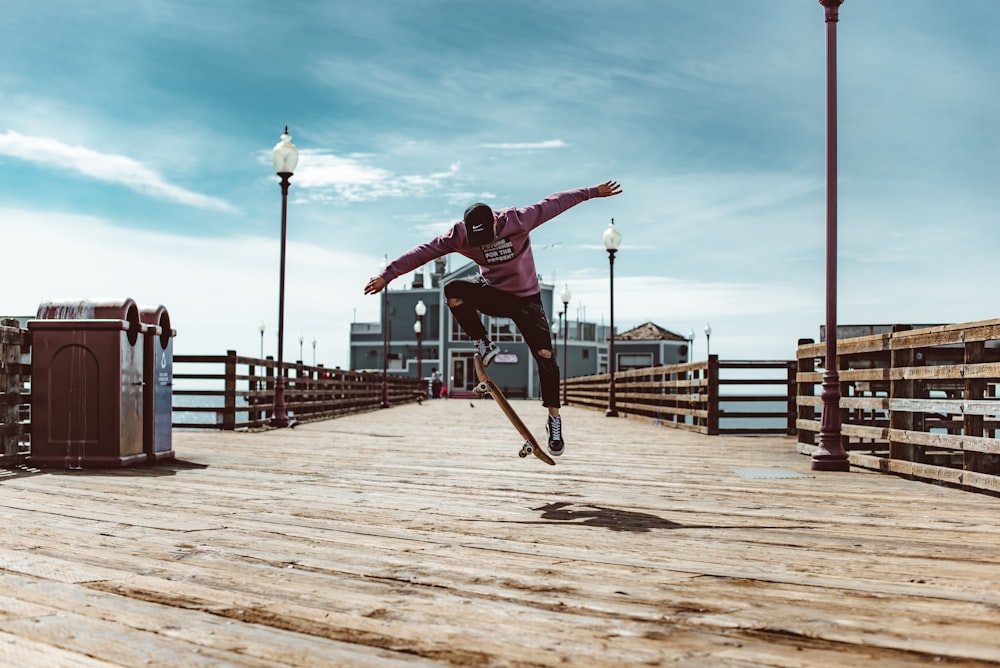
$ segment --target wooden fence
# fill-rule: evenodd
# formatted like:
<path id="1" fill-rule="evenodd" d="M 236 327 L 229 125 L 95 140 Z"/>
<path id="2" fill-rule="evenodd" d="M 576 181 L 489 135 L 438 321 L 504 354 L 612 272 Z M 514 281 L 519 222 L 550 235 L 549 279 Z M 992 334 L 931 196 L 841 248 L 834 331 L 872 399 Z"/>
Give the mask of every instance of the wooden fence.
<path id="1" fill-rule="evenodd" d="M 1000 492 L 1000 440 L 996 439 L 1000 420 L 1000 399 L 996 396 L 1000 378 L 1000 319 L 911 330 L 896 327 L 889 333 L 839 340 L 836 347 L 841 394 L 842 442 L 853 465 L 990 492 Z M 802 339 L 798 348 L 798 439 L 800 452 L 811 454 L 820 428 L 822 372 L 816 369 L 824 367 L 825 345 Z"/>
<path id="2" fill-rule="evenodd" d="M 174 428 L 216 428 L 226 430 L 265 428 L 273 415 L 277 363 L 271 357 L 264 360 L 240 356 L 234 351 L 227 351 L 226 355 L 175 355 L 174 360 Z M 378 373 L 346 371 L 318 366 L 309 366 L 300 363 L 284 364 L 286 376 L 285 391 L 286 410 L 290 418 L 298 422 L 316 421 L 379 408 L 382 403 L 382 375 Z M 387 380 L 387 395 L 389 405 L 416 401 L 426 396 L 426 388 L 416 379 L 388 375 Z"/>
<path id="3" fill-rule="evenodd" d="M 1 320 L 0 325 L 0 465 L 8 465 L 16 463 L 21 455 L 27 451 L 29 446 L 29 406 L 30 398 L 25 386 L 30 380 L 30 365 L 28 361 L 28 332 L 20 329 L 18 320 Z"/>
<path id="4" fill-rule="evenodd" d="M 615 407 L 618 413 L 653 420 L 656 424 L 710 435 L 727 434 L 746 435 L 795 434 L 796 363 L 792 361 L 720 361 L 715 354 L 704 361 L 615 372 Z M 570 404 L 603 410 L 609 407 L 609 373 L 567 379 L 567 399 Z"/>

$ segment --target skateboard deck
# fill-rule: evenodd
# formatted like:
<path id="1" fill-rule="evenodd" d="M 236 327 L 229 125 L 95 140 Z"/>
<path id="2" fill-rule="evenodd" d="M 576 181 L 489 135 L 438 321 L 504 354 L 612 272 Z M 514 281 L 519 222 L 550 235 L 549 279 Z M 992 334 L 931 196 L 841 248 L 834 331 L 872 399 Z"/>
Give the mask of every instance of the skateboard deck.
<path id="1" fill-rule="evenodd" d="M 476 353 L 474 357 L 474 366 L 476 375 L 479 382 L 473 389 L 477 395 L 490 394 L 518 432 L 525 440 L 519 452 L 519 457 L 525 457 L 529 454 L 533 454 L 542 461 L 550 465 L 555 465 L 555 461 L 542 449 L 535 438 L 519 416 L 513 409 L 503 393 L 490 378 L 487 373 L 480 354 Z"/>

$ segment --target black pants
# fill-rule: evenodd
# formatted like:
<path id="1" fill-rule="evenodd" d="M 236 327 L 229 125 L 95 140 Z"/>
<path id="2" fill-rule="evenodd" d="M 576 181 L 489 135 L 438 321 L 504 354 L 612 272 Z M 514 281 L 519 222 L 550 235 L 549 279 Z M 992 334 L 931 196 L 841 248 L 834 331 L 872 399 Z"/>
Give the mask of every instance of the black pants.
<path id="1" fill-rule="evenodd" d="M 483 339 L 489 336 L 478 314 L 482 313 L 495 317 L 510 317 L 522 335 L 537 363 L 543 406 L 559 408 L 560 404 L 559 391 L 560 371 L 554 357 L 549 326 L 539 293 L 523 298 L 501 291 L 481 281 L 456 280 L 444 285 L 445 295 L 452 313 L 467 335 L 474 339 Z M 542 350 L 549 350 L 550 356 L 545 358 L 538 353 Z M 453 299 L 462 301 L 458 306 L 450 306 Z"/>

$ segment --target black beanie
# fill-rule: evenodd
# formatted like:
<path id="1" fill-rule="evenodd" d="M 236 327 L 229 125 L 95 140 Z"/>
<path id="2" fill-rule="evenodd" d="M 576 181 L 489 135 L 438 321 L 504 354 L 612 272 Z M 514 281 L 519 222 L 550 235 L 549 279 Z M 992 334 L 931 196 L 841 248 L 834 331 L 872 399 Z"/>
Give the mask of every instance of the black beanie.
<path id="1" fill-rule="evenodd" d="M 464 221 L 470 246 L 484 246 L 493 242 L 495 237 L 493 212 L 489 206 L 483 203 L 476 203 L 467 208 L 464 214 Z"/>

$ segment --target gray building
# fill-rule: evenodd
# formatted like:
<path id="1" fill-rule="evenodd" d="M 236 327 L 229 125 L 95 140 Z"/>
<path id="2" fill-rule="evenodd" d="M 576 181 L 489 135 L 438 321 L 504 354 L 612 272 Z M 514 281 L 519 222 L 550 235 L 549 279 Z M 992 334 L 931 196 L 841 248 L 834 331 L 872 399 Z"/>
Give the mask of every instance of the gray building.
<path id="1" fill-rule="evenodd" d="M 422 269 L 415 271 L 411 284 L 401 289 L 389 289 L 380 294 L 382 318 L 377 323 L 352 323 L 350 337 L 350 369 L 381 372 L 385 360 L 388 373 L 416 378 L 420 375 L 428 380 L 435 369 L 441 372 L 450 397 L 470 397 L 476 381 L 472 361 L 474 350 L 473 344 L 446 307 L 443 286 L 451 280 L 473 278 L 480 271 L 473 262 L 447 273 L 444 257 L 434 262 L 428 282 Z M 541 282 L 541 299 L 550 323 L 558 323 L 559 335 L 554 337 L 554 351 L 563 373 L 569 377 L 608 372 L 608 326 L 586 322 L 563 322 L 563 314 L 554 308 L 554 286 Z M 490 376 L 509 396 L 535 398 L 540 396 L 536 365 L 528 347 L 511 319 L 482 316 L 491 338 L 502 349 L 490 368 Z M 681 336 L 648 323 L 636 329 L 657 339 L 615 337 L 619 369 L 674 363 L 686 360 L 688 342 Z M 417 315 L 418 303 L 422 303 L 425 313 L 421 319 Z M 420 321 L 419 347 L 415 324 Z"/>

